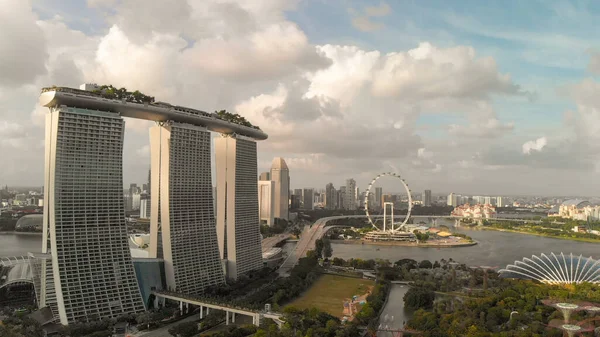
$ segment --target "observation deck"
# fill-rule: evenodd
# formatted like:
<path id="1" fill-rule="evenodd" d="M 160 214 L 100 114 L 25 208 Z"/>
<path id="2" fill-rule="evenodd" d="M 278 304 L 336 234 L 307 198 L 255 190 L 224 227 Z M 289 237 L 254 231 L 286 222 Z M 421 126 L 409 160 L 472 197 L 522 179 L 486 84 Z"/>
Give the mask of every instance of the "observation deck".
<path id="1" fill-rule="evenodd" d="M 125 100 L 107 99 L 96 93 L 89 91 L 63 87 L 44 88 L 39 99 L 40 106 L 51 108 L 63 105 L 70 107 L 105 111 L 117 113 L 122 116 L 159 122 L 172 121 L 206 127 L 208 130 L 224 134 L 236 134 L 252 138 L 256 140 L 266 140 L 269 136 L 257 127 L 247 126 L 228 121 L 220 118 L 216 114 L 161 102 L 145 103 L 130 102 Z"/>

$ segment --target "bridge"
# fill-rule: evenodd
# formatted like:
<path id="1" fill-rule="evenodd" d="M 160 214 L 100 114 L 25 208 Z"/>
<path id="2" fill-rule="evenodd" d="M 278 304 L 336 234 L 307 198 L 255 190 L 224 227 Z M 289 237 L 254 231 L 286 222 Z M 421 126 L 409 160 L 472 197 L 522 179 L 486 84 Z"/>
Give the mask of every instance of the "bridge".
<path id="1" fill-rule="evenodd" d="M 275 236 L 274 236 L 263 239 L 261 244 L 262 248 L 262 252 L 264 253 L 268 251 L 282 242 L 290 238 L 292 234 L 280 234 Z"/>
<path id="2" fill-rule="evenodd" d="M 185 302 L 187 308 L 189 304 L 200 307 L 200 319 L 204 318 L 204 314 L 208 314 L 210 309 L 225 311 L 226 315 L 226 326 L 230 323 L 235 323 L 235 315 L 239 314 L 252 317 L 252 324 L 258 326 L 263 318 L 271 319 L 280 327 L 285 323 L 282 319 L 282 314 L 276 312 L 266 311 L 260 311 L 247 308 L 236 307 L 231 305 L 214 302 L 207 299 L 184 294 L 166 291 L 158 291 L 156 290 L 151 292 L 158 298 L 173 300 L 180 303 L 180 310 L 183 311 L 183 306 Z"/>

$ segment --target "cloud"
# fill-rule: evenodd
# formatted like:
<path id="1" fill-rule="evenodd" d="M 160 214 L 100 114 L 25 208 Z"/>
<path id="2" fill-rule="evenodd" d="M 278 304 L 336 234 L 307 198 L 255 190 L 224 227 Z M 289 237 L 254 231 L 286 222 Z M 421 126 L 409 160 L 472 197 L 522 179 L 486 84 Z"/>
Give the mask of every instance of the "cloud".
<path id="1" fill-rule="evenodd" d="M 0 34 L 0 86 L 4 85 L 11 86 L 19 86 L 33 81 L 38 77 L 46 73 L 45 63 L 47 56 L 47 50 L 46 41 L 43 36 L 43 32 L 36 24 L 37 17 L 31 10 L 31 3 L 27 0 L 18 1 L 6 0 L 0 0 L 0 30 L 3 34 Z"/>
<path id="2" fill-rule="evenodd" d="M 382 2 L 377 6 L 369 6 L 365 7 L 362 11 L 358 11 L 353 9 L 349 9 L 350 16 L 353 16 L 352 21 L 352 25 L 357 29 L 364 32 L 371 32 L 379 30 L 383 28 L 384 24 L 380 22 L 375 22 L 371 18 L 384 17 L 391 13 L 391 7 L 386 3 Z"/>
<path id="3" fill-rule="evenodd" d="M 406 52 L 393 52 L 384 56 L 380 67 L 374 75 L 373 82 L 373 94 L 382 97 L 401 97 L 407 99 L 421 99 L 441 97 L 468 98 L 486 98 L 493 94 L 518 95 L 524 93 L 519 86 L 513 83 L 509 75 L 499 73 L 495 60 L 490 57 L 483 57 L 477 58 L 474 48 L 467 46 L 460 46 L 449 48 L 438 48 L 430 43 L 424 42 L 417 47 Z"/>
<path id="4" fill-rule="evenodd" d="M 600 75 L 600 52 L 595 50 L 591 52 L 590 53 L 590 61 L 587 69 L 592 73 L 598 75 Z"/>
<path id="5" fill-rule="evenodd" d="M 522 145 L 522 150 L 524 154 L 531 154 L 532 151 L 539 152 L 547 145 L 547 138 L 545 137 L 541 137 L 537 139 L 530 141 L 527 142 Z"/>
<path id="6" fill-rule="evenodd" d="M 469 159 L 471 154 L 493 145 L 496 139 L 514 130 L 514 125 L 493 108 L 497 96 L 522 96 L 524 91 L 508 74 L 502 73 L 494 58 L 481 56 L 469 45 L 446 47 L 425 42 L 391 52 L 329 43 L 315 44 L 298 24 L 288 19 L 287 11 L 295 9 L 296 1 L 262 0 L 233 1 L 228 0 L 144 2 L 137 0 L 116 0 L 109 6 L 88 0 L 88 10 L 106 17 L 105 26 L 92 33 L 79 31 L 70 26 L 69 18 L 38 19 L 29 9 L 29 25 L 33 25 L 45 50 L 40 54 L 43 67 L 23 78 L 10 80 L 22 83 L 18 88 L 0 82 L 0 119 L 21 126 L 25 136 L 2 144 L 2 156 L 21 159 L 23 151 L 14 148 L 15 144 L 38 144 L 43 138 L 43 122 L 47 109 L 36 106 L 40 87 L 55 84 L 77 87 L 81 82 L 105 83 L 140 90 L 161 100 L 208 111 L 226 109 L 239 113 L 268 133 L 270 139 L 259 143 L 259 160 L 267 169 L 273 156 L 283 156 L 292 170 L 293 186 L 318 186 L 321 180 L 339 181 L 341 176 L 369 179 L 393 165 L 411 181 L 428 184 L 449 179 L 448 173 L 462 170 L 455 162 Z M 124 149 L 125 182 L 141 182 L 139 173 L 147 169 L 148 129 L 150 122 L 127 118 Z M 32 148 L 22 160 L 21 171 L 12 168 L 3 178 L 18 181 L 24 176 L 38 176 L 39 171 L 28 167 L 43 167 L 43 148 Z M 433 118 L 452 114 L 454 126 L 439 125 L 424 132 L 420 125 L 423 115 Z M 359 16 L 379 18 L 389 14 L 390 8 L 384 4 L 363 9 Z M 12 30 L 0 40 L 18 40 L 19 34 Z M 40 176 L 25 181 L 42 181 Z M 173 20 L 160 20 L 169 15 Z"/>

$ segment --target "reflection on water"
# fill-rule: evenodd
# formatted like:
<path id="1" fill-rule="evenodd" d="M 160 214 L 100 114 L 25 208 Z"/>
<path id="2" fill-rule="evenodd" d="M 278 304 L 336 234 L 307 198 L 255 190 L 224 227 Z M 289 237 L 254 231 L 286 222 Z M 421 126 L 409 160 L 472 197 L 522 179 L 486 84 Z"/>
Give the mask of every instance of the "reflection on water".
<path id="1" fill-rule="evenodd" d="M 0 257 L 15 256 L 25 256 L 29 252 L 41 252 L 42 240 L 42 234 L 26 234 L 4 233 L 0 233 Z"/>
<path id="2" fill-rule="evenodd" d="M 404 302 L 403 298 L 405 293 L 408 291 L 409 287 L 405 285 L 393 284 L 391 288 L 388 300 L 383 310 L 379 321 L 381 330 L 395 330 L 402 329 L 405 323 L 411 318 L 412 314 L 410 310 L 404 308 Z M 377 334 L 378 337 L 390 337 L 398 335 L 390 331 L 379 331 Z"/>

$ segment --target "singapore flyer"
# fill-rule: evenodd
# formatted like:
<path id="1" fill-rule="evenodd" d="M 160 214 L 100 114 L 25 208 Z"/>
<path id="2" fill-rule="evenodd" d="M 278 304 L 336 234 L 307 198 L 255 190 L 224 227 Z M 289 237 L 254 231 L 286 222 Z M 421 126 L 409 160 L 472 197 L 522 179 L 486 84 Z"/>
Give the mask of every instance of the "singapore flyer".
<path id="1" fill-rule="evenodd" d="M 376 231 L 396 233 L 394 232 L 402 232 L 404 227 L 409 221 L 412 209 L 412 199 L 411 192 L 405 180 L 398 174 L 390 172 L 386 172 L 378 175 L 370 182 L 366 191 L 364 203 L 366 216 L 369 222 Z M 402 186 L 407 196 L 407 200 L 403 200 L 403 196 L 395 194 L 383 194 L 383 187 L 376 186 L 379 181 L 379 185 L 385 182 L 386 192 L 399 192 L 389 190 L 395 188 L 399 189 Z M 406 201 L 407 209 L 406 215 L 401 223 L 395 221 L 401 209 L 395 207 L 405 203 L 402 201 Z M 396 212 L 396 217 L 393 213 Z"/>

